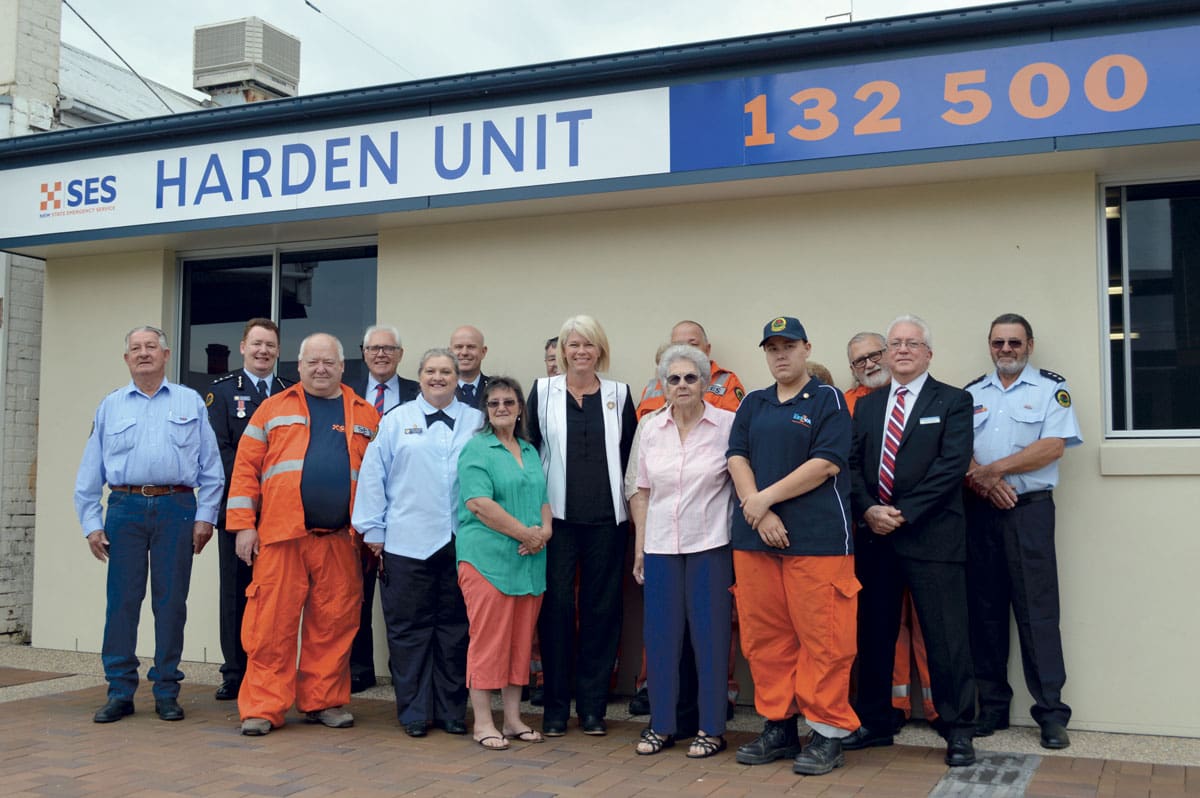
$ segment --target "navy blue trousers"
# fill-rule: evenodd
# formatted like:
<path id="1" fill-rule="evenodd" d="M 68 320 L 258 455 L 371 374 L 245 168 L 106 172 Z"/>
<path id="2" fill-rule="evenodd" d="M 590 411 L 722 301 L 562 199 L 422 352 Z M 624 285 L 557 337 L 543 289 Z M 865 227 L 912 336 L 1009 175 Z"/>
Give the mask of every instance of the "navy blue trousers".
<path id="1" fill-rule="evenodd" d="M 730 546 L 678 555 L 645 554 L 644 615 L 644 637 L 647 660 L 647 680 L 651 711 L 651 728 L 662 736 L 676 733 L 676 707 L 680 690 L 679 667 L 686 628 L 690 629 L 691 642 L 695 656 L 698 684 L 699 728 L 710 735 L 722 735 L 725 730 L 727 702 L 727 684 L 731 626 L 731 605 L 732 563 Z"/>
<path id="2" fill-rule="evenodd" d="M 131 701 L 138 685 L 138 659 L 135 653 L 141 606 L 146 592 L 148 570 L 155 630 L 154 664 L 148 675 L 156 699 L 177 697 L 184 674 L 179 670 L 193 557 L 192 529 L 197 509 L 193 493 L 173 493 L 156 497 L 145 497 L 138 494 L 114 492 L 109 497 L 104 529 L 110 543 L 107 577 L 107 606 L 102 648 L 102 658 L 110 698 Z"/>

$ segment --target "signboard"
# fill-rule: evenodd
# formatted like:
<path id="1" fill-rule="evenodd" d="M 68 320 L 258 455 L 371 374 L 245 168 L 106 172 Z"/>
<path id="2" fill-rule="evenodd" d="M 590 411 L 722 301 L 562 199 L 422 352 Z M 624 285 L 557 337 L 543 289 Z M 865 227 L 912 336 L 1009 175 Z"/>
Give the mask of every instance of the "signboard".
<path id="1" fill-rule="evenodd" d="M 332 217 L 357 204 L 481 192 L 519 188 L 988 143 L 1200 124 L 1200 25 L 857 64 L 270 136 L 0 171 L 0 240 L 185 222 L 259 214 L 324 209 Z"/>

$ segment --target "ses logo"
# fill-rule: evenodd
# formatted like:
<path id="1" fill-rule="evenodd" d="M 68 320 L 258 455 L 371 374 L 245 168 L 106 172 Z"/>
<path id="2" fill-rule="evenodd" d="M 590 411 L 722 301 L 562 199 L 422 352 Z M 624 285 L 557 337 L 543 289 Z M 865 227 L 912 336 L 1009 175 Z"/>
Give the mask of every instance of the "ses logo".
<path id="1" fill-rule="evenodd" d="M 64 182 L 60 180 L 40 183 L 40 194 L 39 216 L 42 218 L 110 211 L 114 209 L 117 196 L 117 177 L 112 175 L 83 178 L 79 178 Z"/>

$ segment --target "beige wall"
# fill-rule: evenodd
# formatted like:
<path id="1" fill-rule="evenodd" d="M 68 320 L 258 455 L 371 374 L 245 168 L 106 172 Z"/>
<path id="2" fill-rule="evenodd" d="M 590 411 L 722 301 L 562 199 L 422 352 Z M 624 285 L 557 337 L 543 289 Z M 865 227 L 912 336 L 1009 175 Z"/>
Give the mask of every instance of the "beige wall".
<path id="1" fill-rule="evenodd" d="M 437 226 L 380 231 L 379 321 L 399 325 L 408 351 L 401 372 L 412 377 L 421 350 L 444 345 L 455 325 L 472 322 L 484 330 L 490 350 L 483 370 L 529 379 L 542 373 L 541 344 L 569 314 L 588 312 L 605 324 L 613 348 L 613 375 L 640 389 L 649 376 L 655 348 L 678 318 L 693 317 L 708 326 L 716 358 L 753 388 L 767 383 L 767 372 L 756 347 L 763 323 L 780 314 L 797 315 L 806 323 L 817 359 L 847 388 L 844 342 L 859 329 L 881 329 L 899 312 L 924 315 L 934 332 L 933 374 L 945 381 L 962 385 L 990 367 L 985 341 L 990 318 L 1012 310 L 1029 316 L 1038 338 L 1037 364 L 1068 376 L 1086 443 L 1066 455 L 1058 498 L 1065 647 L 1070 680 L 1065 691 L 1079 728 L 1200 736 L 1200 691 L 1194 690 L 1193 664 L 1200 659 L 1190 582 L 1198 547 L 1179 507 L 1196 488 L 1195 476 L 1101 476 L 1103 424 L 1095 176 L 1081 173 Z M 95 401 L 123 379 L 118 338 L 135 318 L 174 298 L 159 254 L 49 264 L 47 283 L 47 352 L 73 351 L 85 370 L 54 379 L 55 357 L 47 357 L 43 377 L 45 409 L 69 434 L 43 439 L 39 485 L 45 498 L 38 536 L 39 578 L 35 588 L 35 644 L 59 646 L 76 639 L 95 651 L 102 614 L 102 574 L 77 538 L 66 497 Z M 197 657 L 202 646 L 218 661 L 214 612 L 216 575 L 207 573 L 216 553 L 205 552 L 193 581 L 187 656 Z M 1014 720 L 1028 720 L 1027 706 L 1014 648 Z M 1196 462 L 1196 445 L 1166 443 L 1174 458 Z M 100 298 L 129 304 L 121 313 Z"/>

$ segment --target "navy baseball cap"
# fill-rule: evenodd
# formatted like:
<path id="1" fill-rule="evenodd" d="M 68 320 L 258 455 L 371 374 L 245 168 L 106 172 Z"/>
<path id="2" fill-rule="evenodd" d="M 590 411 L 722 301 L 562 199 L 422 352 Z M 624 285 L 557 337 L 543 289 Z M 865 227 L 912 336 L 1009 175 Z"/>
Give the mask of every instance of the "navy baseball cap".
<path id="1" fill-rule="evenodd" d="M 760 348 L 772 337 L 783 337 L 788 339 L 808 341 L 805 329 L 799 320 L 793 317 L 778 317 L 764 325 L 763 337 L 759 344 Z"/>

